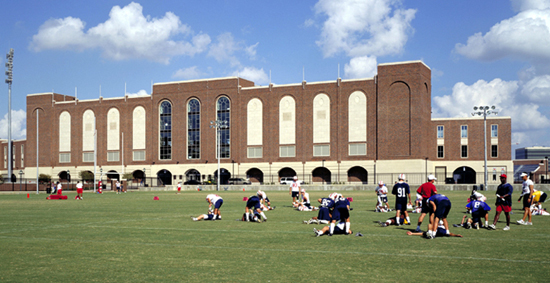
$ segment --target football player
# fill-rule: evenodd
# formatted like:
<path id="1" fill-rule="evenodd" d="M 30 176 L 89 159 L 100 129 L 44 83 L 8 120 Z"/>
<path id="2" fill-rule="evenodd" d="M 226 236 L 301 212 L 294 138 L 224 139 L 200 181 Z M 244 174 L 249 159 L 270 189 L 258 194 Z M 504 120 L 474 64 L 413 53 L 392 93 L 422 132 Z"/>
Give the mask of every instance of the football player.
<path id="1" fill-rule="evenodd" d="M 257 217 L 258 216 L 253 217 L 254 221 L 259 222 L 263 221 L 260 219 L 263 218 L 264 221 L 267 221 L 267 218 L 262 210 L 261 211 L 260 198 L 256 195 L 252 195 L 254 196 L 249 197 L 246 204 L 245 211 L 245 218 L 247 222 L 250 221 L 250 214 L 258 214 L 262 217 Z"/>
<path id="2" fill-rule="evenodd" d="M 430 213 L 430 219 L 428 231 L 428 237 L 432 238 L 436 236 L 437 225 L 433 223 L 439 223 L 440 220 L 442 220 L 444 224 L 447 234 L 450 234 L 448 226 L 447 217 L 451 209 L 451 203 L 449 199 L 444 195 L 439 194 L 435 194 L 428 199 L 427 202 Z M 434 227 L 430 230 L 430 225 Z"/>
<path id="3" fill-rule="evenodd" d="M 267 196 L 265 192 L 261 190 L 257 190 L 257 195 L 260 199 L 261 207 L 263 211 L 271 210 L 275 208 L 276 207 L 271 207 L 269 198 Z"/>
<path id="4" fill-rule="evenodd" d="M 433 238 L 438 236 L 441 237 L 445 236 L 448 237 L 463 237 L 463 236 L 459 234 L 455 234 L 448 232 L 445 228 L 443 221 L 440 221 L 436 231 L 432 236 L 429 232 L 431 231 L 429 229 L 428 232 L 413 232 L 409 231 L 408 230 L 407 235 L 411 236 L 412 235 L 421 236 L 429 239 L 433 239 Z M 431 225 L 430 223 L 429 226 Z"/>
<path id="5" fill-rule="evenodd" d="M 378 222 L 381 227 L 385 227 L 393 225 L 399 226 L 403 224 L 407 224 L 410 225 L 410 220 L 407 220 L 404 215 L 400 215 L 400 217 L 398 218 L 396 217 L 392 217 L 387 220 L 384 222 L 378 221 Z M 395 221 L 398 219 L 399 219 L 399 222 Z"/>
<path id="6" fill-rule="evenodd" d="M 349 215 L 350 208 L 350 204 L 349 200 L 339 193 L 335 200 L 335 204 L 333 210 L 329 232 L 330 237 L 333 233 L 336 225 L 336 221 L 345 222 L 344 226 L 345 226 L 345 233 L 351 233 L 350 226 L 350 213 Z"/>
<path id="7" fill-rule="evenodd" d="M 482 224 L 481 217 L 485 218 L 485 227 L 488 227 L 488 212 L 492 209 L 489 205 L 482 200 L 483 196 L 477 195 L 478 199 L 472 200 L 466 205 L 466 209 L 471 211 L 472 217 L 468 219 L 466 225 L 468 226 L 465 228 L 469 229 L 468 225 L 469 226 L 473 225 L 474 228 L 479 229 Z"/>
<path id="8" fill-rule="evenodd" d="M 388 190 L 383 181 L 380 181 L 377 188 L 375 190 L 377 194 L 377 202 L 375 210 L 375 212 L 386 212 L 389 210 L 389 206 L 388 202 L 387 197 Z"/>
<path id="9" fill-rule="evenodd" d="M 297 208 L 301 211 L 313 211 L 317 210 L 317 207 L 312 206 L 310 202 L 309 193 L 306 192 L 305 189 L 301 189 L 302 202 L 298 203 Z"/>
<path id="10" fill-rule="evenodd" d="M 331 211 L 334 206 L 334 201 L 333 199 L 329 197 L 330 198 L 322 198 L 318 199 L 319 204 L 320 202 L 318 216 L 311 219 L 307 221 L 304 221 L 304 224 L 313 224 L 311 223 L 320 224 L 329 224 L 331 220 Z"/>
<path id="11" fill-rule="evenodd" d="M 214 216 L 215 217 L 211 220 L 221 220 L 220 209 L 223 204 L 223 199 L 218 195 L 214 194 L 210 194 L 206 196 L 206 200 L 209 204 L 209 210 L 213 208 L 211 207 L 214 206 L 213 212 Z"/>
<path id="12" fill-rule="evenodd" d="M 337 234 L 349 235 L 353 232 L 348 228 L 347 228 L 345 223 L 343 222 L 339 222 L 334 228 L 328 227 L 330 226 L 325 226 L 320 230 L 313 228 L 313 230 L 317 237 L 321 236 L 325 234 L 331 230 L 334 230 L 328 235 Z M 348 223 L 350 222 L 345 222 Z"/>
<path id="13" fill-rule="evenodd" d="M 410 206 L 411 204 L 410 189 L 408 184 L 404 182 L 405 178 L 405 174 L 400 174 L 398 178 L 398 183 L 395 184 L 392 190 L 392 194 L 396 196 L 396 202 L 395 206 L 396 214 L 396 218 L 400 218 L 401 211 L 405 216 L 407 225 L 410 225 L 410 219 L 407 210 L 407 202 Z M 398 221 L 397 223 L 398 227 L 400 224 Z"/>
<path id="14" fill-rule="evenodd" d="M 208 214 L 204 214 L 200 215 L 197 217 L 191 217 L 193 221 L 210 220 L 214 220 L 214 215 L 212 210 L 209 210 Z"/>

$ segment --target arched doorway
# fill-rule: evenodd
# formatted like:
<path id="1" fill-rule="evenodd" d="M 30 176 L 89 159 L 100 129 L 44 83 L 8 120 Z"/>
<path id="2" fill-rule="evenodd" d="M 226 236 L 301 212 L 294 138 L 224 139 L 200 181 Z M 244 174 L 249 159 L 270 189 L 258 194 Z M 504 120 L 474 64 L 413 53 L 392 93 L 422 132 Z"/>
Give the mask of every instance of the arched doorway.
<path id="1" fill-rule="evenodd" d="M 331 173 L 327 168 L 323 167 L 318 167 L 312 171 L 312 182 L 318 182 L 326 184 L 330 184 L 331 182 Z"/>
<path id="2" fill-rule="evenodd" d="M 163 169 L 157 172 L 157 178 L 165 185 L 172 185 L 172 174 L 169 170 Z"/>
<path id="3" fill-rule="evenodd" d="M 476 172 L 471 168 L 466 166 L 463 166 L 459 167 L 453 171 L 453 178 L 456 184 L 475 184 L 476 182 Z"/>
<path id="4" fill-rule="evenodd" d="M 350 168 L 348 171 L 348 182 L 359 182 L 363 184 L 367 184 L 368 182 L 368 174 L 367 170 L 362 167 L 358 166 L 357 166 Z"/>
<path id="5" fill-rule="evenodd" d="M 69 172 L 65 171 L 61 171 L 58 175 L 59 180 L 63 183 L 63 182 L 67 182 L 70 181 L 70 176 Z M 12 179 L 14 175 L 15 176 L 14 174 L 12 177 Z"/>
<path id="6" fill-rule="evenodd" d="M 246 173 L 251 183 L 263 183 L 263 172 L 257 168 L 250 168 Z"/>
<path id="7" fill-rule="evenodd" d="M 192 180 L 201 181 L 201 175 L 199 171 L 194 169 L 189 169 L 191 170 L 186 171 L 185 176 L 186 174 L 186 181 Z"/>
<path id="8" fill-rule="evenodd" d="M 279 170 L 278 174 L 279 178 L 278 181 L 279 183 L 281 179 L 283 177 L 292 177 L 297 176 L 297 174 L 295 170 L 291 168 L 287 167 L 286 167 Z"/>
<path id="9" fill-rule="evenodd" d="M 220 184 L 228 184 L 228 181 L 231 176 L 231 173 L 227 170 L 224 168 L 220 168 Z M 217 169 L 214 173 L 215 180 L 216 178 L 217 180 L 218 173 Z"/>
<path id="10" fill-rule="evenodd" d="M 142 170 L 137 170 L 133 171 L 132 175 L 134 180 L 143 180 L 145 177 L 145 172 Z"/>
<path id="11" fill-rule="evenodd" d="M 111 170 L 107 172 L 106 175 L 109 180 L 120 180 L 120 175 L 117 171 L 113 170 Z"/>
<path id="12" fill-rule="evenodd" d="M 93 182 L 94 180 L 94 173 L 88 170 L 84 171 L 81 171 L 80 174 L 80 179 L 85 182 Z"/>

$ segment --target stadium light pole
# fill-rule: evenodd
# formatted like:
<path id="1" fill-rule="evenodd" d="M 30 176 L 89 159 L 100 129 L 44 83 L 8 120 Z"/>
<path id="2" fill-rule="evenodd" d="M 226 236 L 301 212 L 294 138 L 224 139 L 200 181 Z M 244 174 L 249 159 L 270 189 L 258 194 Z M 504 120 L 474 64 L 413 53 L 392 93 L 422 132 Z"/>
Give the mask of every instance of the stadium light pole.
<path id="1" fill-rule="evenodd" d="M 220 130 L 228 127 L 227 122 L 229 121 L 225 120 L 216 120 L 210 122 L 210 128 L 215 128 L 216 130 L 216 156 L 218 164 L 217 175 L 217 191 L 221 190 L 220 189 L 220 169 L 221 149 L 221 143 Z"/>
<path id="2" fill-rule="evenodd" d="M 13 163 L 12 165 L 13 160 L 12 155 L 12 149 L 11 126 L 11 89 L 13 78 L 13 64 L 14 50 L 12 47 L 9 52 L 6 56 L 7 62 L 5 65 L 6 69 L 5 73 L 7 77 L 5 81 L 8 85 L 8 176 L 11 183 L 12 177 L 12 169 Z"/>
<path id="3" fill-rule="evenodd" d="M 475 106 L 474 105 L 473 110 L 478 112 L 471 112 L 472 116 L 483 116 L 484 120 L 484 189 L 487 190 L 487 180 L 488 176 L 487 165 L 487 149 L 486 128 L 487 130 L 486 123 L 486 119 L 487 115 L 493 114 L 495 115 L 499 113 L 494 109 L 497 108 L 493 105 L 494 106 L 478 106 L 480 107 Z"/>

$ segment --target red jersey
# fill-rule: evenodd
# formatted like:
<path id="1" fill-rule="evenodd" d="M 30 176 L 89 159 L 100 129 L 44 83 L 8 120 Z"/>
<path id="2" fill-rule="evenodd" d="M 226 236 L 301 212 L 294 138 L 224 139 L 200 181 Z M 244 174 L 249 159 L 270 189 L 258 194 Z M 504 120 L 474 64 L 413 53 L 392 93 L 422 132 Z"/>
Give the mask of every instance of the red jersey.
<path id="1" fill-rule="evenodd" d="M 436 188 L 434 184 L 430 182 L 427 182 L 423 184 L 417 189 L 417 193 L 421 194 L 421 196 L 425 199 L 426 199 L 436 194 Z"/>

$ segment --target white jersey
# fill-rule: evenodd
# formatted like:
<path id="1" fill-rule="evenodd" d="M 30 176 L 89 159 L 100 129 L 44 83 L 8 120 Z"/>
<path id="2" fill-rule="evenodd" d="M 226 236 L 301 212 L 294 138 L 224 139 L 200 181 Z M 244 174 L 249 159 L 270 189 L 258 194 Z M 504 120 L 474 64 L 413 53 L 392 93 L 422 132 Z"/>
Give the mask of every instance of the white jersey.
<path id="1" fill-rule="evenodd" d="M 208 194 L 206 198 L 211 202 L 209 203 L 215 204 L 218 200 L 222 199 L 219 195 L 213 194 Z"/>
<path id="2" fill-rule="evenodd" d="M 82 189 L 83 188 L 83 184 L 81 183 L 77 183 L 76 188 L 78 189 Z"/>
<path id="3" fill-rule="evenodd" d="M 383 187 L 377 187 L 376 191 L 378 195 L 378 196 L 383 197 L 387 197 L 388 190 L 386 186 L 381 186 Z"/>
<path id="4" fill-rule="evenodd" d="M 266 193 L 262 191 L 258 191 L 257 196 L 258 194 L 258 197 L 265 201 L 267 197 Z"/>
<path id="5" fill-rule="evenodd" d="M 529 179 L 528 179 L 524 181 L 522 185 L 522 196 L 531 194 L 530 193 L 530 186 L 534 186 L 534 183 Z"/>
<path id="6" fill-rule="evenodd" d="M 294 192 L 299 192 L 300 185 L 298 181 L 293 181 L 290 185 L 290 187 L 293 193 Z"/>
<path id="7" fill-rule="evenodd" d="M 62 190 L 62 186 L 60 182 L 58 185 L 57 183 L 57 191 L 58 191 Z"/>
<path id="8" fill-rule="evenodd" d="M 303 204 L 308 205 L 310 205 L 309 193 L 305 192 L 307 193 L 303 193 Z"/>

